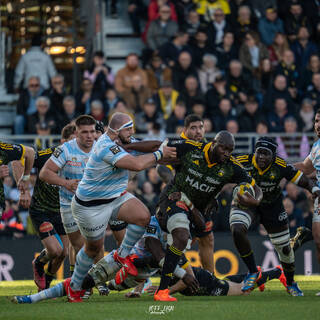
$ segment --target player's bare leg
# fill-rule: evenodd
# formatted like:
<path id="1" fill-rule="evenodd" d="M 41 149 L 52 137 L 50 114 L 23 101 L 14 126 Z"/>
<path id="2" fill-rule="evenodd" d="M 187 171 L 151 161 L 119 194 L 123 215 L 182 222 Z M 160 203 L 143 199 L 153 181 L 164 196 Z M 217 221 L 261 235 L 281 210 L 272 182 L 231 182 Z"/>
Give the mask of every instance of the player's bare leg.
<path id="1" fill-rule="evenodd" d="M 208 270 L 212 273 L 214 273 L 214 260 L 213 256 L 214 248 L 214 237 L 213 232 L 212 232 L 207 235 L 198 239 L 199 247 L 199 254 L 201 263 L 204 269 Z"/>
<path id="2" fill-rule="evenodd" d="M 84 243 L 84 239 L 79 230 L 76 231 L 71 233 L 68 233 L 67 236 L 68 236 L 70 243 L 69 252 L 70 272 L 71 277 L 73 273 L 76 260 L 76 256 L 80 249 L 83 247 Z"/>

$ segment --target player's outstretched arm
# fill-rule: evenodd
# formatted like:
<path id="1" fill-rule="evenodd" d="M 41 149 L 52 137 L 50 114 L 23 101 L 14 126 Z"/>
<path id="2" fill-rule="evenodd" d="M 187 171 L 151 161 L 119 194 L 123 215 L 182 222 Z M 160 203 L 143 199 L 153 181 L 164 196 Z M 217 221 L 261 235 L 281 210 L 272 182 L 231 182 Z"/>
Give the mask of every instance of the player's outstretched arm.
<path id="1" fill-rule="evenodd" d="M 311 193 L 312 193 L 314 197 L 320 197 L 320 189 L 314 180 L 309 178 L 304 174 L 303 174 L 300 179 L 298 183 L 298 187 L 299 186 L 305 189 L 306 189 Z"/>
<path id="2" fill-rule="evenodd" d="M 162 142 L 161 141 L 151 140 L 149 141 L 134 142 L 127 144 L 120 144 L 122 148 L 123 148 L 127 151 L 135 151 L 143 153 L 149 153 L 154 152 L 158 150 Z"/>
<path id="3" fill-rule="evenodd" d="M 305 175 L 309 175 L 313 173 L 315 170 L 314 166 L 313 166 L 312 162 L 308 156 L 303 162 L 299 162 L 294 164 L 294 167 L 302 171 Z"/>

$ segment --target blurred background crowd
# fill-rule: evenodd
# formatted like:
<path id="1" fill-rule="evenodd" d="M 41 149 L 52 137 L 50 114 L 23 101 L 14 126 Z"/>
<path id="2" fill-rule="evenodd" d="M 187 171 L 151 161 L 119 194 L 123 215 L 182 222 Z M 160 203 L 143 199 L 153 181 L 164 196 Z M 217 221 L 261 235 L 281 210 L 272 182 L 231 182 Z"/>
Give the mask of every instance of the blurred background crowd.
<path id="1" fill-rule="evenodd" d="M 194 113 L 203 117 L 206 134 L 227 130 L 236 135 L 240 133 L 263 135 L 270 133 L 277 134 L 278 154 L 286 160 L 306 157 L 314 140 L 312 133 L 314 113 L 320 106 L 320 2 L 316 0 L 135 0 L 122 1 L 109 0 L 104 6 L 107 10 L 108 19 L 117 19 L 124 9 L 132 29 L 131 37 L 142 40 L 144 45 L 139 53 L 133 51 L 126 55 L 122 65 L 114 68 L 108 57 L 108 47 L 103 50 L 93 50 L 79 70 L 79 87 L 71 83 L 70 72 L 60 68 L 48 50 L 43 49 L 48 42 L 41 33 L 35 33 L 29 38 L 30 45 L 19 58 L 7 82 L 7 89 L 19 95 L 11 133 L 16 135 L 33 134 L 44 136 L 59 134 L 63 126 L 82 114 L 89 114 L 106 125 L 111 115 L 117 111 L 129 113 L 134 120 L 136 133 L 143 134 L 145 139 L 162 139 L 171 134 L 181 134 L 185 116 Z M 290 183 L 284 187 L 285 198 L 284 203 L 293 233 L 298 226 L 311 224 L 312 202 L 302 190 Z M 130 182 L 129 188 L 154 212 L 162 184 L 155 168 L 151 168 Z M 214 224 L 214 231 L 227 231 L 231 190 L 225 190 L 219 197 L 220 209 Z M 8 206 L 4 219 L 16 216 L 19 211 L 17 204 L 18 193 L 10 176 L 4 182 Z M 28 230 L 28 213 L 21 210 L 19 214 L 24 230 Z M 35 147 L 46 148 L 39 139 Z M 257 224 L 252 230 L 264 233 Z"/>

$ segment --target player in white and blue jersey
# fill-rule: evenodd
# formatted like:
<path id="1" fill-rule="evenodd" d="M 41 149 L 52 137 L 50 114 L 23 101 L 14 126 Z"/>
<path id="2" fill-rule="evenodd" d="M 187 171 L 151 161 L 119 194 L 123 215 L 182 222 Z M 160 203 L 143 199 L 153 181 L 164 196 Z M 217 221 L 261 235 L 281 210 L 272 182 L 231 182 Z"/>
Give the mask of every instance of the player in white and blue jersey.
<path id="1" fill-rule="evenodd" d="M 317 181 L 317 186 L 313 187 L 312 192 L 316 197 L 314 204 L 314 210 L 312 224 L 312 232 L 315 244 L 316 244 L 317 256 L 318 262 L 320 265 L 320 210 L 319 206 L 320 186 L 320 139 L 314 143 L 310 153 L 308 157 L 302 162 L 295 164 L 295 167 L 300 170 L 307 175 L 311 174 L 315 172 Z M 318 138 L 320 138 L 320 109 L 318 109 L 315 115 L 315 119 L 314 128 Z M 316 294 L 320 296 L 320 292 Z"/>
<path id="2" fill-rule="evenodd" d="M 60 210 L 64 227 L 75 253 L 71 249 L 69 255 L 70 259 L 71 273 L 75 262 L 75 254 L 80 250 L 84 243 L 84 240 L 80 233 L 79 228 L 72 215 L 71 208 L 71 200 L 83 175 L 84 169 L 89 158 L 93 146 L 95 142 L 96 133 L 95 128 L 96 121 L 93 117 L 86 115 L 82 115 L 77 118 L 75 122 L 76 128 L 76 138 L 63 144 L 55 149 L 54 153 L 44 166 L 40 172 L 40 179 L 52 185 L 56 185 L 60 186 Z"/>
<path id="3" fill-rule="evenodd" d="M 85 239 L 85 247 L 78 252 L 77 262 L 68 293 L 69 302 L 81 302 L 80 292 L 82 282 L 87 272 L 98 255 L 103 245 L 105 229 L 110 218 L 124 221 L 132 225 L 135 229 L 128 230 L 119 251 L 114 256 L 117 261 L 127 266 L 129 275 L 137 276 L 137 271 L 129 259 L 126 259 L 132 248 L 144 232 L 144 227 L 149 223 L 150 213 L 144 204 L 131 194 L 126 191 L 129 175 L 129 171 L 141 171 L 153 165 L 164 156 L 169 157 L 174 157 L 176 153 L 174 148 L 163 146 L 157 151 L 138 156 L 132 156 L 114 141 L 118 139 L 129 142 L 133 133 L 133 122 L 129 115 L 122 113 L 115 113 L 111 118 L 107 132 L 101 136 L 94 147 L 84 172 L 83 178 L 79 184 L 75 196 L 72 200 L 72 213 Z"/>

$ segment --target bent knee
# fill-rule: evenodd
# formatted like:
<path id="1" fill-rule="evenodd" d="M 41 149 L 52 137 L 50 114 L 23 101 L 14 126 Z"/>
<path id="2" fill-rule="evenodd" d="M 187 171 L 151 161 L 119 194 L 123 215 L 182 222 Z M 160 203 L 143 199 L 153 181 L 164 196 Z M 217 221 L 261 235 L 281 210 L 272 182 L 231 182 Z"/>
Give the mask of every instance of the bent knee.
<path id="1" fill-rule="evenodd" d="M 242 224 L 235 224 L 231 226 L 231 231 L 233 236 L 236 237 L 240 237 L 246 234 L 247 232 L 247 231 L 246 227 Z"/>

